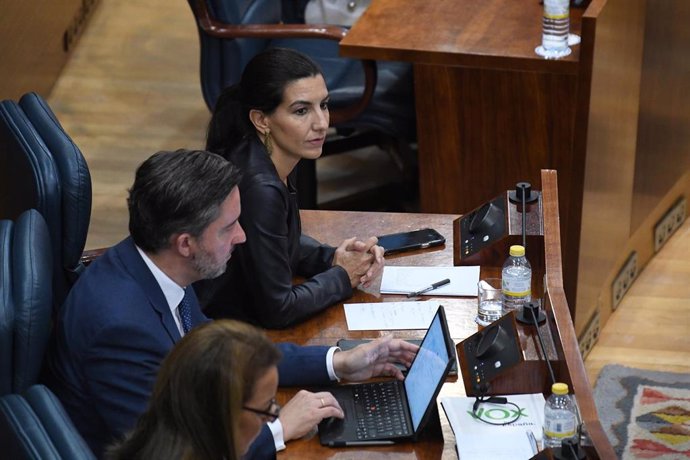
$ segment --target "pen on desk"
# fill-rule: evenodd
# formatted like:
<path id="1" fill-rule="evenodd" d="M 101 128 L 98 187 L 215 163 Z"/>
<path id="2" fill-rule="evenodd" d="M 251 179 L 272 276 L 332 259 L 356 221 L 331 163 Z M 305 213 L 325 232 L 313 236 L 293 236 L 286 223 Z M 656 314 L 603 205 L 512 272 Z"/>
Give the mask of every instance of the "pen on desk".
<path id="1" fill-rule="evenodd" d="M 446 279 L 433 283 L 429 286 L 417 291 L 406 294 L 408 298 L 412 297 L 416 297 L 421 295 L 432 290 L 433 290 L 450 283 L 450 279 Z"/>
<path id="2" fill-rule="evenodd" d="M 533 454 L 537 454 L 539 450 L 538 449 L 538 445 L 535 437 L 533 432 L 531 430 L 527 430 L 526 434 L 527 434 L 528 439 L 532 448 Z"/>

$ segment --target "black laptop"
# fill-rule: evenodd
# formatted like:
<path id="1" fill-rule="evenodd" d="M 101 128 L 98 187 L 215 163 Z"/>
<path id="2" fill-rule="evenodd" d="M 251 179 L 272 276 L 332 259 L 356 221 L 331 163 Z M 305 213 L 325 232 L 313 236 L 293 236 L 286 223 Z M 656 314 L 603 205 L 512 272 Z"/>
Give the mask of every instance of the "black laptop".
<path id="1" fill-rule="evenodd" d="M 334 447 L 376 444 L 389 444 L 405 440 L 416 440 L 433 410 L 437 396 L 449 372 L 453 359 L 453 343 L 450 337 L 444 310 L 440 306 L 422 342 L 419 350 L 404 380 L 396 380 L 336 386 L 328 389 L 337 399 L 345 414 L 345 419 L 326 419 L 319 424 L 319 433 L 321 444 Z"/>

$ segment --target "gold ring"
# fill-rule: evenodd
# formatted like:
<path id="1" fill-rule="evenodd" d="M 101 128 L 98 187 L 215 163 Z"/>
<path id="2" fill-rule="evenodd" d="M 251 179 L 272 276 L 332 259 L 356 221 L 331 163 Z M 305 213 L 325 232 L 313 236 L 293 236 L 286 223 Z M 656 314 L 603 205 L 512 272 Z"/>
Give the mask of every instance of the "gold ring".
<path id="1" fill-rule="evenodd" d="M 324 399 L 322 398 L 320 398 L 321 404 L 322 409 L 324 407 L 325 407 Z"/>

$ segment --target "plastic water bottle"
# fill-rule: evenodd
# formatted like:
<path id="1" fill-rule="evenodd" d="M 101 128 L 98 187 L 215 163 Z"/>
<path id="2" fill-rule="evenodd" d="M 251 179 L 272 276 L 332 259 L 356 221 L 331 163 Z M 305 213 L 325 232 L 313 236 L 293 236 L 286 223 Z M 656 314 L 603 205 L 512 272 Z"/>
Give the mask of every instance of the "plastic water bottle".
<path id="1" fill-rule="evenodd" d="M 543 26 L 542 37 L 542 46 L 546 49 L 562 50 L 568 46 L 567 42 L 569 30 L 569 0 L 544 0 Z"/>
<path id="2" fill-rule="evenodd" d="M 520 245 L 514 245 L 510 247 L 510 256 L 506 261 L 502 270 L 503 314 L 522 307 L 531 301 L 531 279 L 532 271 L 529 262 L 525 256 L 525 248 Z"/>
<path id="3" fill-rule="evenodd" d="M 542 44 L 534 50 L 536 53 L 544 57 L 552 59 L 566 56 L 570 54 L 571 50 L 568 45 L 568 39 L 570 26 L 569 15 L 569 6 L 570 0 L 543 0 L 542 39 Z"/>
<path id="4" fill-rule="evenodd" d="M 578 441 L 578 423 L 577 410 L 574 402 L 570 396 L 568 385 L 564 383 L 554 383 L 552 386 L 552 393 L 545 402 L 543 437 L 544 448 L 560 448 L 563 440 L 570 439 Z"/>

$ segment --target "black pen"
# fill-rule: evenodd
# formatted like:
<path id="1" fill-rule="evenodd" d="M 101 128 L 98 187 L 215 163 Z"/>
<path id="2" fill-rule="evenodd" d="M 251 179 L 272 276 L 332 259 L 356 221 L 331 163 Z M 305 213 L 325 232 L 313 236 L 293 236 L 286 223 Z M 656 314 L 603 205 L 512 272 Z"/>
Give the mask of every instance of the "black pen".
<path id="1" fill-rule="evenodd" d="M 408 298 L 415 297 L 419 296 L 432 290 L 433 290 L 450 283 L 450 279 L 446 279 L 439 281 L 432 284 L 420 290 L 406 294 Z"/>

